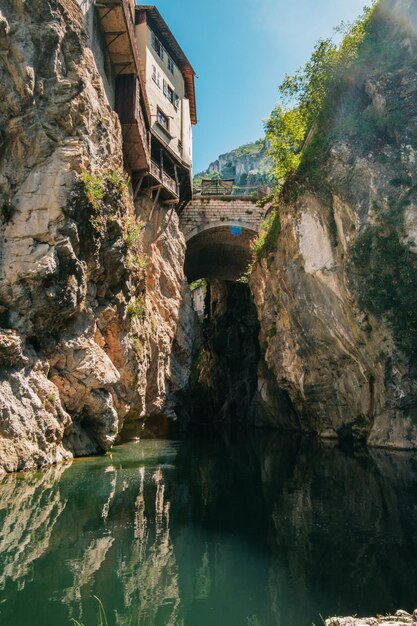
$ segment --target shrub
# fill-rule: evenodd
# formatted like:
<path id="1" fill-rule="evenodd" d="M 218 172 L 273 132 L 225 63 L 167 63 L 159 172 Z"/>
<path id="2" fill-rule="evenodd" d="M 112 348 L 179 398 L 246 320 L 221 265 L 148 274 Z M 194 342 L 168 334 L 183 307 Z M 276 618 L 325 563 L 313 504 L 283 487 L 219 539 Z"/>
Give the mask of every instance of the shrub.
<path id="1" fill-rule="evenodd" d="M 359 53 L 367 37 L 371 18 L 373 14 L 373 8 L 366 8 L 360 18 L 352 24 L 342 24 L 335 32 L 344 35 L 342 42 L 338 45 L 330 38 L 318 41 L 310 59 L 302 68 L 293 75 L 286 75 L 283 82 L 279 87 L 280 101 L 265 124 L 266 136 L 269 146 L 269 153 L 273 160 L 275 177 L 278 189 L 304 165 L 304 172 L 311 167 L 317 168 L 317 157 L 321 156 L 326 146 L 326 135 L 322 130 L 329 127 L 329 120 L 335 119 L 338 99 L 343 84 L 350 79 L 353 69 L 357 66 Z M 320 185 L 321 177 L 314 175 L 309 182 Z M 355 123 L 351 119 L 350 125 L 355 128 Z"/>
<path id="2" fill-rule="evenodd" d="M 133 298 L 130 302 L 127 307 L 128 312 L 131 317 L 143 320 L 145 316 L 146 311 L 145 310 L 143 299 L 139 297 L 140 298 Z"/>
<path id="3" fill-rule="evenodd" d="M 204 278 L 202 278 L 190 283 L 189 287 L 191 291 L 195 291 L 197 288 L 202 287 L 206 287 L 207 285 L 207 280 Z"/>
<path id="4" fill-rule="evenodd" d="M 132 221 L 133 222 L 128 222 L 127 227 L 127 231 L 124 240 L 128 248 L 131 248 L 138 244 L 141 238 L 142 233 L 144 228 L 144 223 Z"/>
<path id="5" fill-rule="evenodd" d="M 90 216 L 89 221 L 96 233 L 103 234 L 105 230 L 107 219 L 113 217 L 125 199 L 124 197 L 128 187 L 128 179 L 123 172 L 116 170 L 108 170 L 107 172 L 101 173 L 93 173 L 86 171 L 82 172 L 79 184 L 78 194 L 76 193 L 76 201 L 85 201 L 90 211 Z"/>
<path id="6" fill-rule="evenodd" d="M 270 253 L 274 252 L 276 249 L 278 236 L 280 235 L 281 225 L 279 215 L 277 210 L 275 209 L 264 219 L 261 225 L 259 234 L 252 244 L 252 252 L 254 261 L 259 261 Z"/>

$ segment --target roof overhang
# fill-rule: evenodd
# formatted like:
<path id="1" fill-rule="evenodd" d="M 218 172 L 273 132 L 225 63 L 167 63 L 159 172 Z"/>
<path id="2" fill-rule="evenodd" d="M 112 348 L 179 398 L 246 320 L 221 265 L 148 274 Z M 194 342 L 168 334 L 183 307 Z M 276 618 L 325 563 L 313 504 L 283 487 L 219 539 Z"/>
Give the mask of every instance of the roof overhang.
<path id="1" fill-rule="evenodd" d="M 136 12 L 137 17 L 136 23 L 140 22 L 140 16 L 146 16 L 146 21 L 160 38 L 180 70 L 183 76 L 186 88 L 186 93 L 190 103 L 190 111 L 191 121 L 193 125 L 197 124 L 197 115 L 195 85 L 195 78 L 196 74 L 193 68 L 173 34 L 158 10 L 155 5 L 136 5 Z"/>

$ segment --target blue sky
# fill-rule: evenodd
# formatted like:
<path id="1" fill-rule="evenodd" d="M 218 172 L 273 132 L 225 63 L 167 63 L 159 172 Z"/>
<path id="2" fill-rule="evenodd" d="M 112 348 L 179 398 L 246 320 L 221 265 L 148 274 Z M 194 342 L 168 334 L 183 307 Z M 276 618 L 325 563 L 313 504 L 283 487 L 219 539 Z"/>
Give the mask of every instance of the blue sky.
<path id="1" fill-rule="evenodd" d="M 342 20 L 352 20 L 360 14 L 367 0 L 160 0 L 155 3 L 181 45 L 197 73 L 197 108 L 199 123 L 194 129 L 194 173 L 203 170 L 220 154 L 263 136 L 262 120 L 266 118 L 276 103 L 278 96 L 277 88 L 285 73 L 292 73 L 308 59 L 317 39 L 331 35 L 334 27 Z"/>

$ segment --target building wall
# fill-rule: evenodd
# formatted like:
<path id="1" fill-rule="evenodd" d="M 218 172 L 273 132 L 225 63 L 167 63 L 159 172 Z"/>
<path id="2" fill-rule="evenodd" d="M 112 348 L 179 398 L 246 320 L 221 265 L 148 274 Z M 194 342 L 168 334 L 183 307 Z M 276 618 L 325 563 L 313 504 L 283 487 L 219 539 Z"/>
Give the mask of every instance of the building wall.
<path id="1" fill-rule="evenodd" d="M 99 25 L 97 13 L 94 6 L 94 0 L 76 0 L 80 7 L 84 15 L 84 27 L 88 36 L 90 47 L 94 56 L 97 68 L 102 78 L 107 98 L 110 106 L 114 109 L 115 105 L 115 74 L 110 61 L 104 51 L 105 43 Z"/>
<path id="2" fill-rule="evenodd" d="M 192 136 L 189 101 L 185 96 L 185 83 L 179 67 L 174 62 L 174 75 L 168 70 L 168 54 L 164 49 L 164 56 L 162 60 L 152 46 L 152 30 L 145 22 L 136 26 L 136 34 L 142 70 L 146 78 L 146 86 L 151 112 L 151 119 L 152 127 L 167 145 L 186 162 L 192 164 Z M 164 79 L 179 97 L 179 102 L 177 110 L 164 94 Z M 157 119 L 158 108 L 169 118 L 169 134 L 158 124 Z M 153 79 L 153 67 L 155 67 L 159 77 L 159 87 Z M 179 148 L 179 140 L 182 144 L 182 154 Z"/>
<path id="3" fill-rule="evenodd" d="M 206 285 L 201 285 L 192 291 L 192 301 L 194 310 L 197 314 L 200 319 L 204 319 L 205 307 L 205 300 L 207 289 Z"/>

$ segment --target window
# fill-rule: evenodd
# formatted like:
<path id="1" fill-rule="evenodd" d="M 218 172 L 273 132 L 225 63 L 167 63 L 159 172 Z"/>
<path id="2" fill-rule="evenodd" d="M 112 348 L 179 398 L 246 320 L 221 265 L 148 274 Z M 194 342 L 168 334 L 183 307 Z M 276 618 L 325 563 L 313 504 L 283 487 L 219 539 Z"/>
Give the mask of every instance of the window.
<path id="1" fill-rule="evenodd" d="M 158 55 L 163 61 L 164 58 L 164 51 L 163 47 L 161 43 L 154 33 L 152 31 L 152 45 L 154 49 Z"/>
<path id="2" fill-rule="evenodd" d="M 157 70 L 156 66 L 152 66 L 152 78 L 158 87 L 160 87 L 160 74 Z"/>
<path id="3" fill-rule="evenodd" d="M 165 81 L 164 82 L 164 94 L 171 103 L 172 104 L 174 104 L 175 100 L 175 93 L 172 87 Z"/>
<path id="4" fill-rule="evenodd" d="M 169 58 L 168 56 L 168 68 L 172 75 L 173 74 L 174 76 L 174 68 L 175 66 L 173 61 L 170 56 Z"/>
<path id="5" fill-rule="evenodd" d="M 157 116 L 157 120 L 160 125 L 167 131 L 169 132 L 169 119 L 167 115 L 166 115 L 158 108 Z"/>
<path id="6" fill-rule="evenodd" d="M 176 111 L 178 110 L 180 102 L 179 96 L 176 92 L 175 94 L 174 99 L 174 107 Z"/>

